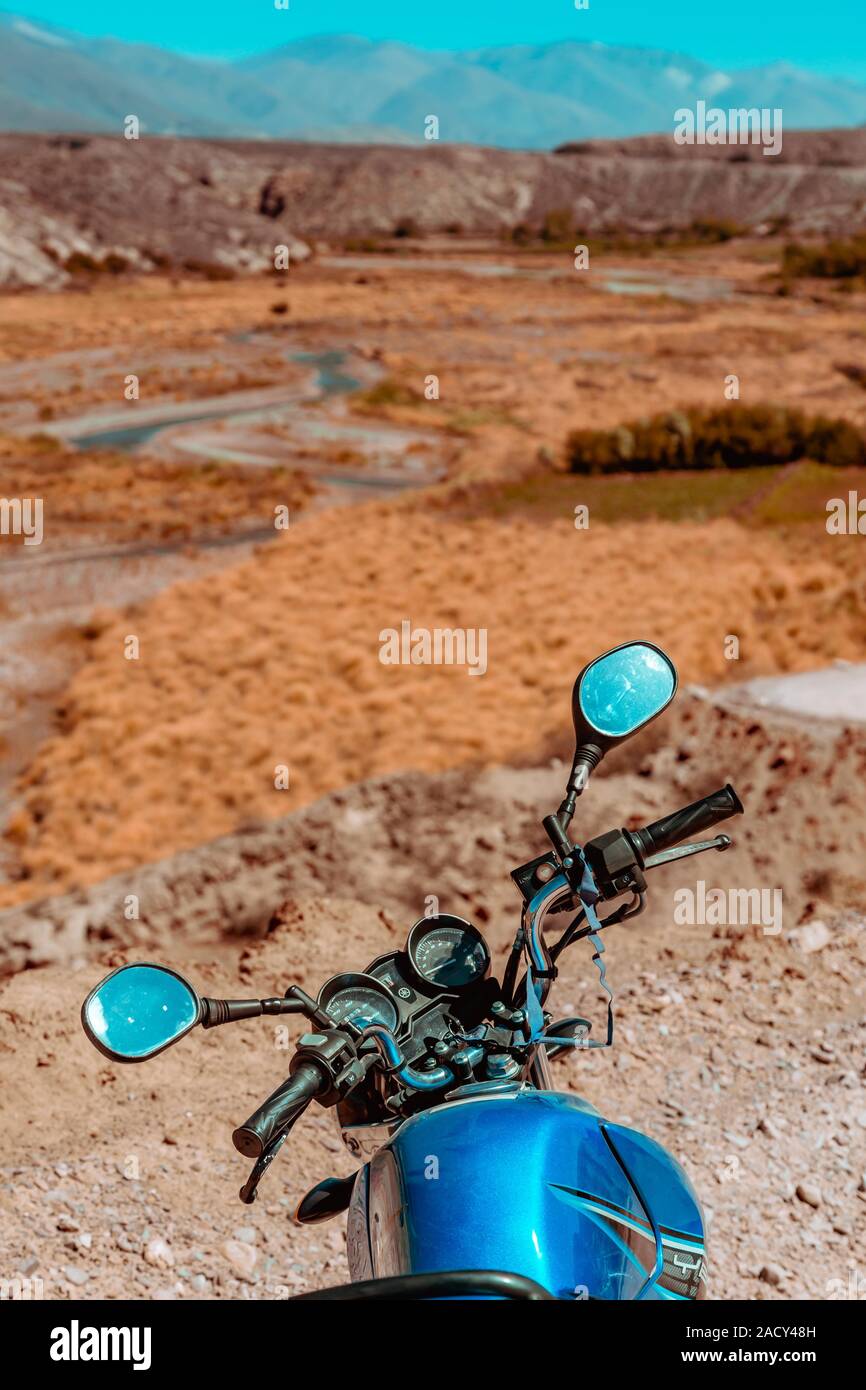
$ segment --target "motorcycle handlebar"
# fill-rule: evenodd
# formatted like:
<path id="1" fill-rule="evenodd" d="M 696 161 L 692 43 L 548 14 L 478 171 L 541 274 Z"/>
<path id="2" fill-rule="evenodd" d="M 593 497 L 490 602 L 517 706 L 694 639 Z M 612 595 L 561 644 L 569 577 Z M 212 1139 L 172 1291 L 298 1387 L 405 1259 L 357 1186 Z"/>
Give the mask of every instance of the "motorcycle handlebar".
<path id="1" fill-rule="evenodd" d="M 267 1146 L 290 1121 L 299 1109 L 306 1106 L 316 1095 L 327 1088 L 328 1082 L 322 1070 L 310 1062 L 302 1061 L 295 1070 L 232 1135 L 234 1146 L 242 1154 L 250 1158 L 259 1158 Z"/>
<path id="2" fill-rule="evenodd" d="M 641 829 L 629 833 L 644 858 L 672 847 L 682 841 L 701 834 L 719 822 L 744 811 L 738 795 L 729 783 L 722 788 Z"/>

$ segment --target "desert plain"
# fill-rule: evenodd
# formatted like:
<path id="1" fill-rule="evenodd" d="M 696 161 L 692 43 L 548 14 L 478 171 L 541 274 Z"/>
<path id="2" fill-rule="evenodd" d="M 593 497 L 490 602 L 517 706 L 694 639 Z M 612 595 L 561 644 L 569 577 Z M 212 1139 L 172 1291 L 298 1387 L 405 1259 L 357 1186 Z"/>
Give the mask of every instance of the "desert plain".
<path id="1" fill-rule="evenodd" d="M 619 1046 L 562 1064 L 562 1083 L 678 1152 L 709 1207 L 712 1297 L 840 1298 L 866 1271 L 863 929 L 866 747 L 861 719 L 782 715 L 750 694 L 752 680 L 863 661 L 866 621 L 863 536 L 828 533 L 827 501 L 866 491 L 866 470 L 794 458 L 783 467 L 590 477 L 566 471 L 567 434 L 729 400 L 780 405 L 866 425 L 864 292 L 779 280 L 780 239 L 767 235 L 637 255 L 601 248 L 578 270 L 570 252 L 443 235 L 320 252 L 283 276 L 91 275 L 66 290 L 0 296 L 0 495 L 43 499 L 42 544 L 0 540 L 0 769 L 4 795 L 0 887 L 5 1264 L 45 1279 L 49 1297 L 279 1297 L 343 1280 L 341 1230 L 293 1228 L 289 1213 L 311 1181 L 352 1168 L 328 1116 L 311 1117 L 271 1171 L 252 1215 L 236 1204 L 241 1168 L 229 1131 L 279 1079 L 282 1056 L 268 1030 L 191 1039 L 130 1078 L 89 1049 L 76 1019 L 82 996 L 110 965 L 150 954 L 183 968 L 212 993 L 317 985 L 396 943 L 434 893 L 505 947 L 517 908 L 507 871 L 543 848 L 540 818 L 557 805 L 570 751 L 569 694 L 578 669 L 601 650 L 641 635 L 670 651 L 682 680 L 681 708 L 609 760 L 580 805 L 579 833 L 642 823 L 733 780 L 748 812 L 731 827 L 736 849 L 688 876 L 666 869 L 646 917 L 608 942 L 609 967 L 624 998 Z M 700 875 L 714 884 L 782 891 L 784 924 L 676 924 L 673 891 Z M 382 634 L 403 624 L 485 631 L 486 667 L 383 665 Z M 604 1023 L 594 969 L 574 951 L 560 984 L 562 1005 Z"/>

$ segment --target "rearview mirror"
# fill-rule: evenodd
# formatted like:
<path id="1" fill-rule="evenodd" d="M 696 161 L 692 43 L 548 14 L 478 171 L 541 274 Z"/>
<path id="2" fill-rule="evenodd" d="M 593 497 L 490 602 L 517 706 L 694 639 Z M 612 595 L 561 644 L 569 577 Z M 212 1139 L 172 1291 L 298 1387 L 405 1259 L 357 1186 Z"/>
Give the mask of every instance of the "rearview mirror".
<path id="1" fill-rule="evenodd" d="M 673 663 L 662 650 L 652 644 L 635 642 L 622 645 L 597 658 L 586 666 L 575 682 L 572 703 L 577 748 L 589 743 L 597 746 L 602 754 L 643 727 L 664 710 L 672 699 L 677 687 L 677 674 Z"/>
<path id="2" fill-rule="evenodd" d="M 575 810 L 577 799 L 585 788 L 588 778 L 608 751 L 647 724 L 666 708 L 677 690 L 677 674 L 673 663 L 661 649 L 650 643 L 637 642 L 620 645 L 592 661 L 579 674 L 573 688 L 572 709 L 576 740 L 575 754 L 565 796 L 555 816 L 545 818 L 544 825 L 558 853 L 566 855 L 571 851 L 566 834 Z"/>
<path id="3" fill-rule="evenodd" d="M 81 1013 L 83 1027 L 90 1041 L 107 1057 L 120 1062 L 139 1062 L 154 1056 L 181 1038 L 200 1021 L 202 1005 L 197 993 L 182 976 L 164 966 L 148 964 L 122 966 L 103 979 L 85 999 Z"/>

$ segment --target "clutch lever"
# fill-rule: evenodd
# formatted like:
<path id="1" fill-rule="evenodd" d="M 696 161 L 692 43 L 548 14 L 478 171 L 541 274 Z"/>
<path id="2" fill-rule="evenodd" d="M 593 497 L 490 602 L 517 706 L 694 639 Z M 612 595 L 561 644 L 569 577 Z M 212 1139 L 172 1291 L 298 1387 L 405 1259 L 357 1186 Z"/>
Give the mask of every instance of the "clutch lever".
<path id="1" fill-rule="evenodd" d="M 250 1205 L 256 1201 L 258 1185 L 273 1160 L 283 1145 L 291 1130 L 310 1105 L 310 1099 L 306 1099 L 300 1104 L 287 1123 L 270 1141 L 264 1148 L 254 1164 L 247 1180 L 238 1193 L 242 1203 Z"/>
<path id="2" fill-rule="evenodd" d="M 731 838 L 724 834 L 719 834 L 714 839 L 674 847 L 647 857 L 644 861 L 643 866 L 646 870 L 709 850 L 714 849 L 720 852 L 726 851 L 732 844 Z"/>

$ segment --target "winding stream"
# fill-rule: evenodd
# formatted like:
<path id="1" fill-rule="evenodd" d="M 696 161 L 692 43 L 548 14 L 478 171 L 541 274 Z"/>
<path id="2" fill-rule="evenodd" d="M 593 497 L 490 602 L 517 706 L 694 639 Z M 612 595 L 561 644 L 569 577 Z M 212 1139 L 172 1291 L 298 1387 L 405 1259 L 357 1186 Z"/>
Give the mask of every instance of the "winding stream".
<path id="1" fill-rule="evenodd" d="M 111 449 L 132 452 L 152 440 L 165 429 L 217 420 L 229 421 L 262 414 L 263 407 L 260 401 L 248 406 L 237 405 L 237 392 L 221 398 L 213 398 L 206 408 L 168 405 L 142 408 L 149 418 L 133 426 L 110 423 L 101 428 L 78 430 L 71 428 L 64 429 L 65 439 L 80 449 Z M 287 360 L 315 367 L 315 385 L 322 400 L 348 394 L 360 388 L 361 381 L 341 370 L 347 356 L 344 352 L 333 350 L 321 353 L 306 352 L 287 354 Z M 295 407 L 304 401 L 302 393 L 294 393 L 287 402 L 280 391 L 280 403 L 275 404 L 274 409 Z M 253 335 L 240 335 L 238 341 L 250 341 Z"/>

